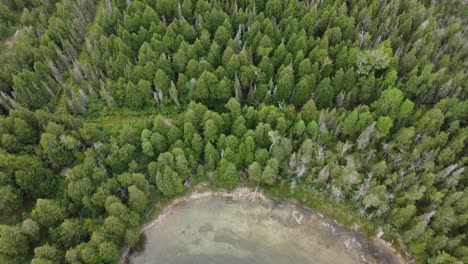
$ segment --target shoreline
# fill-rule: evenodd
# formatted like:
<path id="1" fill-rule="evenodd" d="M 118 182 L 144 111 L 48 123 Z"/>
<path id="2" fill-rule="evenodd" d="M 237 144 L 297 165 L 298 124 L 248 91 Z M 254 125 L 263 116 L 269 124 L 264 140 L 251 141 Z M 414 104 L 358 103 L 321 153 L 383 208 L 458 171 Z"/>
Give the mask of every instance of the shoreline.
<path id="1" fill-rule="evenodd" d="M 321 214 L 296 201 L 292 203 L 286 203 L 277 201 L 273 198 L 269 198 L 264 193 L 253 191 L 247 187 L 239 187 L 231 191 L 215 191 L 207 190 L 206 186 L 197 186 L 193 192 L 181 197 L 176 198 L 168 203 L 156 217 L 151 221 L 142 225 L 140 230 L 140 234 L 144 233 L 149 229 L 158 224 L 162 223 L 170 214 L 176 208 L 183 203 L 205 198 L 216 197 L 241 200 L 239 199 L 254 201 L 257 199 L 262 202 L 270 202 L 275 203 L 278 207 L 290 206 L 300 210 L 307 210 L 308 212 L 317 216 L 324 222 L 337 228 L 345 230 L 352 233 L 357 237 L 361 237 L 369 241 L 369 246 L 381 257 L 386 260 L 381 263 L 398 264 L 408 263 L 398 251 L 388 242 L 376 236 L 371 237 L 365 235 L 359 231 L 341 224 L 335 220 L 327 218 Z M 118 264 L 130 264 L 130 254 L 131 248 L 125 247 L 121 247 L 121 256 Z M 296 218 L 293 212 L 294 219 L 300 224 L 300 219 Z"/>
<path id="2" fill-rule="evenodd" d="M 253 192 L 246 187 L 239 187 L 230 192 L 224 191 L 204 191 L 200 192 L 196 190 L 190 194 L 182 197 L 177 198 L 170 202 L 161 212 L 155 219 L 150 222 L 143 225 L 141 229 L 141 233 L 145 232 L 145 231 L 153 226 L 162 222 L 173 209 L 182 203 L 204 198 L 211 197 L 217 197 L 233 199 L 251 199 L 253 200 L 258 198 L 265 202 L 269 201 L 271 200 L 261 193 L 257 192 L 257 193 Z"/>

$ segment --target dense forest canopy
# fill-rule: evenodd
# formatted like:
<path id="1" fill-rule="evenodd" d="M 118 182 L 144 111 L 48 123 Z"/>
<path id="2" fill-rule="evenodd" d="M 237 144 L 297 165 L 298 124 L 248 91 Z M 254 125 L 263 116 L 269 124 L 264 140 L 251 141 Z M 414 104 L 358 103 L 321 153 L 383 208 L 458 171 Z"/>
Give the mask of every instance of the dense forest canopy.
<path id="1" fill-rule="evenodd" d="M 402 249 L 421 263 L 468 263 L 467 126 L 468 117 L 467 38 L 467 5 L 461 0 L 324 0 L 320 1 L 264 0 L 247 1 L 167 0 L 150 1 L 102 0 L 1 0 L 0 6 L 0 172 L 0 263 L 117 263 L 121 246 L 133 247 L 139 241 L 139 229 L 158 201 L 179 195 L 196 183 L 208 182 L 215 188 L 232 189 L 240 184 L 278 188 L 287 193 L 305 192 L 352 209 L 359 218 L 382 228 L 388 236 L 396 237 Z"/>

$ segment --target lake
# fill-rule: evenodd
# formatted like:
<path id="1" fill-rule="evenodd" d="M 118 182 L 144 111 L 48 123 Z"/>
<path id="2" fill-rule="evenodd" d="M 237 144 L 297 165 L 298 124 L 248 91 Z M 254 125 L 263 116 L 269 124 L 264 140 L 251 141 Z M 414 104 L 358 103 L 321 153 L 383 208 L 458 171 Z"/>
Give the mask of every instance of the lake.
<path id="1" fill-rule="evenodd" d="M 142 234 L 142 240 L 137 251 L 132 253 L 129 258 L 129 262 L 135 264 L 209 264 L 213 263 L 232 264 L 276 264 L 293 263 L 297 264 L 308 263 L 322 264 L 387 263 L 397 263 L 389 253 L 376 247 L 371 240 L 356 232 L 340 226 L 300 206 L 283 204 L 267 200 L 235 199 L 223 197 L 204 197 L 178 203 L 165 213 L 161 219 L 146 228 Z"/>

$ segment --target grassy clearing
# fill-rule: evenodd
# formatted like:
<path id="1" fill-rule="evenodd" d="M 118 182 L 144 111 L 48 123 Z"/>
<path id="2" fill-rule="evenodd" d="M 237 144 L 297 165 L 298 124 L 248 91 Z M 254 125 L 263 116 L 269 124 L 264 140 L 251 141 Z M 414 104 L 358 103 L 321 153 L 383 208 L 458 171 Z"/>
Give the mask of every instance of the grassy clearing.
<path id="1" fill-rule="evenodd" d="M 110 128 L 108 129 L 116 128 L 120 128 L 126 125 L 135 126 L 139 126 L 145 124 L 145 122 L 149 122 L 153 117 L 154 119 L 154 115 L 148 115 L 144 116 L 135 116 L 117 117 L 109 116 L 104 118 L 92 119 L 83 119 L 84 123 L 85 123 L 92 126 L 99 127 Z"/>

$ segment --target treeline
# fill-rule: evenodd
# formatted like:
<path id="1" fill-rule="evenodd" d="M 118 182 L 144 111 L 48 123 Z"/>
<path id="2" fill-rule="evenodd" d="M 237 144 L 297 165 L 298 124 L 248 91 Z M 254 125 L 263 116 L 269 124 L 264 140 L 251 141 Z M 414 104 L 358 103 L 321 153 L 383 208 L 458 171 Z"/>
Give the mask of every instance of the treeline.
<path id="1" fill-rule="evenodd" d="M 82 47 L 88 24 L 93 20 L 96 1 L 90 0 L 40 1 L 34 1 L 29 5 L 24 5 L 20 20 L 21 31 L 13 47 L 7 48 L 2 40 L 0 58 L 1 67 L 0 74 L 0 105 L 3 112 L 16 108 L 22 105 L 32 109 L 45 109 L 53 112 L 63 90 L 66 89 L 69 70 L 73 66 Z M 13 1 L 17 4 L 22 1 Z"/>
<path id="2" fill-rule="evenodd" d="M 0 43 L 0 111 L 9 116 L 0 116 L 0 223 L 0 263 L 64 263 L 116 263 L 121 245 L 133 246 L 139 240 L 139 227 L 157 197 L 178 195 L 190 183 L 209 181 L 216 187 L 231 189 L 241 183 L 281 186 L 292 191 L 299 186 L 333 201 L 350 205 L 364 218 L 400 236 L 405 246 L 418 261 L 432 263 L 468 263 L 468 202 L 466 188 L 468 93 L 466 67 L 466 19 L 463 1 L 396 0 L 306 1 L 272 0 L 239 1 L 173 0 L 144 1 L 106 0 L 23 1 L 0 2 L 0 38 L 16 29 L 21 30 L 13 46 Z M 120 109 L 145 112 L 173 113 L 169 117 L 157 116 L 148 122 L 116 129 L 97 127 L 65 112 L 90 117 L 111 114 Z"/>
<path id="3" fill-rule="evenodd" d="M 131 247 L 139 240 L 139 227 L 157 193 L 169 197 L 180 194 L 187 184 L 208 181 L 216 187 L 231 189 L 242 183 L 287 186 L 292 192 L 298 185 L 333 201 L 351 204 L 362 217 L 400 235 L 405 247 L 420 261 L 431 263 L 466 263 L 468 254 L 467 239 L 468 202 L 466 194 L 467 178 L 465 167 L 468 161 L 466 154 L 467 129 L 464 117 L 456 114 L 463 103 L 455 99 L 442 99 L 434 108 L 413 110 L 411 101 L 405 98 L 399 89 L 389 89 L 371 106 L 361 105 L 350 112 L 340 108 L 318 110 L 313 100 L 308 101 L 298 113 L 291 104 L 282 108 L 264 105 L 258 108 L 242 106 L 234 99 L 230 99 L 222 113 L 212 111 L 202 104 L 190 103 L 185 111 L 173 118 L 158 116 L 137 126 L 126 126 L 113 130 L 100 128 L 68 116 L 59 118 L 42 111 L 32 112 L 24 109 L 11 111 L 9 117 L 0 118 L 1 149 L 0 154 L 0 211 L 4 214 L 20 209 L 27 203 L 34 203 L 32 211 L 17 217 L 17 224 L 0 226 L 0 263 L 21 263 L 33 255 L 33 263 L 115 263 L 119 258 L 119 247 L 123 245 Z"/>
<path id="4" fill-rule="evenodd" d="M 5 87 L 14 87 L 16 102 L 38 109 L 52 101 L 51 108 L 57 100 L 57 86 L 65 91 L 63 104 L 71 113 L 86 113 L 90 108 L 95 112 L 103 109 L 130 108 L 137 109 L 153 107 L 160 104 L 184 105 L 193 100 L 214 107 L 222 107 L 231 96 L 248 105 L 291 103 L 299 107 L 312 97 L 320 108 L 333 107 L 353 108 L 362 103 L 371 104 L 384 89 L 396 87 L 417 104 L 433 104 L 445 97 L 456 97 L 466 100 L 467 82 L 464 66 L 466 38 L 464 32 L 463 1 L 400 1 L 396 0 L 376 1 L 307 1 L 301 2 L 284 0 L 258 1 L 137 1 L 107 0 L 101 3 L 95 22 L 86 40 L 85 53 L 76 60 L 55 61 L 52 65 L 44 63 L 43 67 L 31 67 L 16 72 L 9 67 L 5 67 L 3 81 Z M 49 41 L 55 42 L 62 51 L 59 56 L 76 53 L 77 46 L 70 50 L 64 41 L 80 47 L 81 42 L 73 39 L 75 35 L 82 36 L 83 27 L 73 25 L 86 25 L 90 19 L 82 20 L 80 15 L 74 21 L 57 10 L 50 37 L 38 44 L 38 55 L 49 59 L 56 58 L 43 49 L 52 48 Z M 92 1 L 82 0 L 75 10 L 92 10 Z M 50 77 L 60 84 L 45 83 L 40 69 L 49 72 Z M 7 99 L 6 107 L 11 108 Z"/>
<path id="5" fill-rule="evenodd" d="M 2 40 L 13 34 L 15 28 L 20 22 L 20 15 L 19 15 L 24 8 L 35 8 L 41 5 L 40 1 L 6 0 L 0 1 L 0 40 Z"/>
<path id="6" fill-rule="evenodd" d="M 99 26 L 89 39 L 93 41 L 88 47 L 88 57 L 80 62 L 96 76 L 104 76 L 106 80 L 96 79 L 91 83 L 92 76 L 78 80 L 78 88 L 70 96 L 70 110 L 75 113 L 84 113 L 92 95 L 84 99 L 77 91 L 85 92 L 90 85 L 95 87 L 110 109 L 123 107 L 139 109 L 160 104 L 185 104 L 192 100 L 214 107 L 224 104 L 231 96 L 248 105 L 291 103 L 299 107 L 312 97 L 321 108 L 334 106 L 352 108 L 362 103 L 371 104 L 387 87 L 397 87 L 418 103 L 433 103 L 447 96 L 466 96 L 465 75 L 461 74 L 463 66 L 463 38 L 460 14 L 451 8 L 446 10 L 448 2 L 429 8 L 415 1 L 325 1 L 321 2 L 269 1 L 186 1 L 179 3 L 172 1 L 135 1 L 127 6 L 117 1 L 109 1 L 97 16 Z M 438 11 L 452 14 L 449 31 L 449 21 L 432 17 Z M 460 57 L 440 54 L 449 45 Z M 444 36 L 435 33 L 443 29 Z"/>

